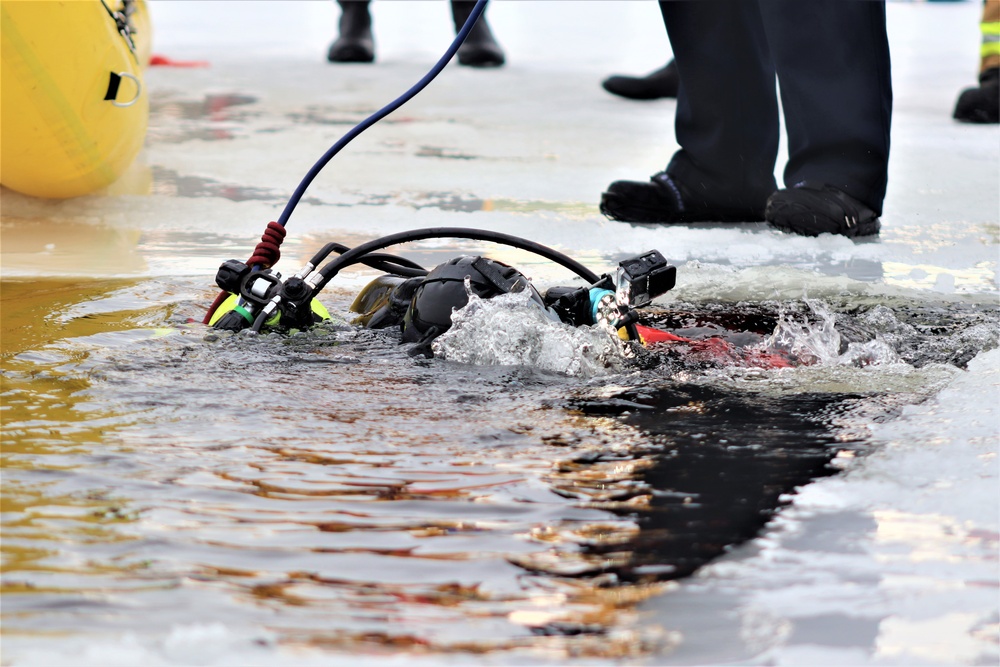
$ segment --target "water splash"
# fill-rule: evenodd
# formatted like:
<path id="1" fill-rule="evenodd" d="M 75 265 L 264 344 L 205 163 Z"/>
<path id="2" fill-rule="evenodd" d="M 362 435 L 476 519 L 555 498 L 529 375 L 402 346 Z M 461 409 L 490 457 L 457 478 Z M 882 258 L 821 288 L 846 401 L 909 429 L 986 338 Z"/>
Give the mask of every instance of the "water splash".
<path id="1" fill-rule="evenodd" d="M 786 312 L 781 313 L 774 332 L 760 344 L 764 351 L 782 354 L 798 360 L 805 365 L 833 366 L 837 365 L 862 366 L 895 364 L 903 361 L 892 345 L 879 337 L 867 341 L 849 342 L 844 340 L 837 328 L 836 317 L 825 304 L 818 300 L 804 300 L 813 318 L 798 318 Z"/>
<path id="2" fill-rule="evenodd" d="M 963 368 L 980 352 L 993 349 L 1000 345 L 1000 325 L 994 313 L 990 318 L 989 313 L 973 309 L 966 312 L 953 312 L 946 320 L 922 314 L 908 322 L 900 319 L 900 313 L 883 305 L 878 305 L 857 317 L 857 326 L 864 328 L 897 351 L 904 362 L 918 368 L 932 363 L 944 363 Z"/>
<path id="3" fill-rule="evenodd" d="M 611 330 L 597 327 L 574 327 L 551 319 L 532 301 L 530 292 L 526 290 L 484 299 L 470 292 L 468 305 L 452 312 L 452 327 L 436 339 L 432 346 L 435 356 L 462 363 L 482 365 L 521 365 L 577 377 L 587 378 L 620 372 L 625 366 L 624 346 Z"/>

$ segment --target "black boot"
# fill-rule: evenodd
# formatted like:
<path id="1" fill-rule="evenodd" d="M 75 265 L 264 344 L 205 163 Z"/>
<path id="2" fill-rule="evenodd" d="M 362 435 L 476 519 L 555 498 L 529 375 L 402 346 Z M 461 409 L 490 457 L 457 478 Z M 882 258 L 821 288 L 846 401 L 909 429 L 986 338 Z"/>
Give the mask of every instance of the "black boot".
<path id="1" fill-rule="evenodd" d="M 664 224 L 734 222 L 756 222 L 764 220 L 764 197 L 755 205 L 748 204 L 719 206 L 708 201 L 705 197 L 694 192 L 665 172 L 660 172 L 653 175 L 648 182 L 630 181 L 614 181 L 601 196 L 600 210 L 606 217 L 618 221 L 638 223 L 659 223 Z"/>
<path id="2" fill-rule="evenodd" d="M 356 63 L 369 63 L 374 61 L 374 45 L 371 28 L 371 18 L 369 13 L 368 0 L 338 0 L 341 10 L 341 15 L 339 23 L 339 36 L 329 47 L 327 58 L 329 62 Z"/>
<path id="3" fill-rule="evenodd" d="M 613 94 L 630 99 L 643 100 L 650 100 L 664 98 L 675 98 L 677 94 L 679 79 L 675 62 L 671 60 L 667 65 L 643 77 L 635 77 L 619 75 L 612 76 L 601 83 L 604 89 Z"/>
<path id="4" fill-rule="evenodd" d="M 505 61 L 504 52 L 495 40 L 489 27 L 484 13 L 480 17 L 459 49 L 457 54 L 460 64 L 475 67 L 498 67 L 503 65 Z M 468 0 L 452 0 L 451 4 L 456 33 L 460 30 L 471 13 L 476 3 Z"/>
<path id="5" fill-rule="evenodd" d="M 976 88 L 970 88 L 963 91 L 958 98 L 954 112 L 953 117 L 961 122 L 992 124 L 1000 122 L 1000 68 L 992 68 L 984 71 L 979 78 L 980 86 Z"/>
<path id="6" fill-rule="evenodd" d="M 828 185 L 807 183 L 796 187 L 778 190 L 768 198 L 764 218 L 776 228 L 806 236 L 817 236 L 824 233 L 838 234 L 849 237 L 868 236 L 878 234 L 880 227 L 880 221 L 877 214 L 865 204 L 836 188 Z"/>

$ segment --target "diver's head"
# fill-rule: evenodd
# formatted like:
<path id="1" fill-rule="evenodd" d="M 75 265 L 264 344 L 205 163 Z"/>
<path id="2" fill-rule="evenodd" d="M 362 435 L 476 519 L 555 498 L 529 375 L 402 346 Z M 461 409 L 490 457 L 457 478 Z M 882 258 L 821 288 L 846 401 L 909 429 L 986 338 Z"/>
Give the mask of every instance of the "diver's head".
<path id="1" fill-rule="evenodd" d="M 491 298 L 502 294 L 528 289 L 532 291 L 532 299 L 544 308 L 542 298 L 531 284 L 528 278 L 515 269 L 498 261 L 479 256 L 460 256 L 436 267 L 425 276 L 415 291 L 403 321 L 403 341 L 408 342 L 428 341 L 450 328 L 452 311 L 467 306 L 470 292 L 482 298 Z M 469 285 L 467 292 L 465 284 L 467 278 Z"/>

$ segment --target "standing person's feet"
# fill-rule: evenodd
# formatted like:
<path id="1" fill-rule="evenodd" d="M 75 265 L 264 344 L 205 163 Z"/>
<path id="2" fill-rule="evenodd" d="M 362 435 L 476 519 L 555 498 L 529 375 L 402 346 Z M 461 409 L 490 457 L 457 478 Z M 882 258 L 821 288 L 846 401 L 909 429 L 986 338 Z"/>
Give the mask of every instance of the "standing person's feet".
<path id="1" fill-rule="evenodd" d="M 817 236 L 823 233 L 839 234 L 849 237 L 876 235 L 880 229 L 880 221 L 877 214 L 864 204 L 831 185 L 805 185 L 776 191 L 767 201 L 765 218 L 771 225 L 781 230 L 807 236 Z"/>
<path id="2" fill-rule="evenodd" d="M 601 83 L 603 88 L 613 94 L 630 99 L 641 100 L 650 100 L 664 98 L 676 98 L 679 82 L 675 60 L 671 60 L 667 65 L 642 77 L 635 77 L 620 75 L 611 76 Z"/>
<path id="3" fill-rule="evenodd" d="M 505 56 L 503 50 L 496 41 L 489 27 L 484 13 L 478 20 L 457 52 L 459 64 L 474 67 L 499 67 L 505 63 Z M 451 4 L 456 33 L 462 28 L 470 15 L 475 5 L 475 1 L 461 0 L 452 0 Z"/>
<path id="4" fill-rule="evenodd" d="M 610 219 L 623 222 L 673 224 L 680 223 L 723 222 L 758 222 L 764 220 L 764 196 L 760 197 L 760 205 L 732 206 L 720 206 L 710 203 L 663 171 L 652 176 L 648 182 L 618 181 L 612 182 L 601 197 L 600 211 Z"/>
<path id="5" fill-rule="evenodd" d="M 371 27 L 371 20 L 368 0 L 338 0 L 341 10 L 341 16 L 339 22 L 339 36 L 329 47 L 327 58 L 329 62 L 352 63 L 369 63 L 374 61 L 374 45 Z"/>
<path id="6" fill-rule="evenodd" d="M 979 77 L 980 87 L 965 89 L 960 95 L 957 101 L 953 116 L 957 120 L 964 122 L 986 124 L 994 124 L 1000 122 L 1000 68 L 991 68 L 984 71 Z"/>

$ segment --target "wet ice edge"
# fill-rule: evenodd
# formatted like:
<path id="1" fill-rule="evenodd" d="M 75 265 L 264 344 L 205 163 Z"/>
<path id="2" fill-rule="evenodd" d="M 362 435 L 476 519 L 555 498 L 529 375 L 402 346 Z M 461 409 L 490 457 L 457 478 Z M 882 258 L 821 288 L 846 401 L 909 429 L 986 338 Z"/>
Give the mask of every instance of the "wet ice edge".
<path id="1" fill-rule="evenodd" d="M 782 511 L 759 538 L 705 568 L 673 594 L 645 605 L 650 621 L 703 629 L 712 614 L 729 644 L 716 658 L 772 665 L 837 664 L 894 664 L 898 665 L 997 664 L 998 496 L 998 424 L 1000 420 L 1000 348 L 981 353 L 938 394 L 921 404 L 906 406 L 897 420 L 871 425 L 870 453 L 852 460 L 843 474 L 818 480 L 800 489 L 791 506 Z M 684 664 L 690 650 L 704 658 L 708 639 L 689 635 L 685 638 L 696 645 L 656 659 L 655 664 Z M 689 610 L 687 618 L 676 618 L 680 607 Z"/>

